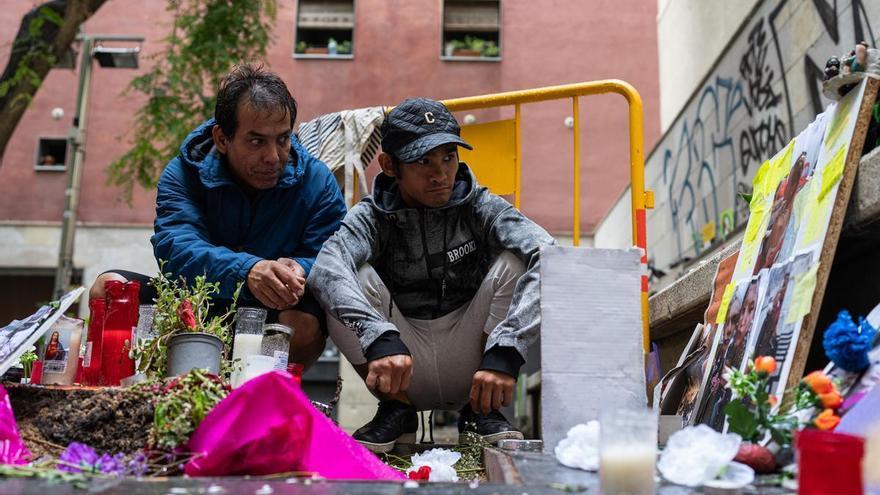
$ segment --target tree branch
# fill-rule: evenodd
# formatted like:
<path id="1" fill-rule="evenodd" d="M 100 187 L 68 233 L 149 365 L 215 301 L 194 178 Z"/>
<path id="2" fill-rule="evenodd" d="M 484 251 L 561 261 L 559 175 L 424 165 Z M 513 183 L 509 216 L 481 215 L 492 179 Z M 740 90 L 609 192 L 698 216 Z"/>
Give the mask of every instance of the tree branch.
<path id="1" fill-rule="evenodd" d="M 7 144 L 17 125 L 49 71 L 67 52 L 74 41 L 81 24 L 95 13 L 107 0 L 51 0 L 45 2 L 28 12 L 22 19 L 19 29 L 13 42 L 9 60 L 0 78 L 0 164 Z"/>

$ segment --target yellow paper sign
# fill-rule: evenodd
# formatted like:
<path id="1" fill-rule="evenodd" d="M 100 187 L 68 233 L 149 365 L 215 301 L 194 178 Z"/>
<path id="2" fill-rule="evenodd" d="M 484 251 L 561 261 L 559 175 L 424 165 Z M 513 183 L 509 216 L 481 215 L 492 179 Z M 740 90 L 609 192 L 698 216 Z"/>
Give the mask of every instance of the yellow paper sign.
<path id="1" fill-rule="evenodd" d="M 769 181 L 771 165 L 769 161 L 765 161 L 758 169 L 753 180 L 753 197 L 750 206 L 755 203 L 757 197 L 763 197 L 768 194 L 767 190 Z"/>
<path id="2" fill-rule="evenodd" d="M 786 324 L 796 323 L 801 318 L 810 313 L 815 288 L 817 281 L 817 273 L 819 266 L 818 263 L 805 273 L 797 278 L 793 292 L 789 309 L 785 319 Z"/>
<path id="3" fill-rule="evenodd" d="M 822 185 L 818 178 L 814 178 L 812 182 L 812 189 L 810 193 L 810 200 L 806 203 L 809 207 L 806 213 L 807 217 L 807 223 L 803 237 L 798 246 L 807 246 L 817 241 L 827 228 L 828 221 L 833 205 L 833 196 L 828 195 L 820 199 Z"/>
<path id="4" fill-rule="evenodd" d="M 769 189 L 767 190 L 767 194 L 775 194 L 776 188 L 783 178 L 787 176 L 790 171 L 792 166 L 791 159 L 796 140 L 792 139 L 782 153 L 778 155 L 771 163 L 769 182 Z"/>
<path id="5" fill-rule="evenodd" d="M 744 236 L 744 244 L 754 241 L 758 237 L 758 233 L 766 229 L 765 222 L 768 210 L 766 201 L 753 201 L 751 208 L 749 219 Z"/>
<path id="6" fill-rule="evenodd" d="M 820 202 L 841 179 L 844 171 L 847 147 L 846 143 L 840 146 L 831 159 L 822 170 L 822 185 L 819 197 Z"/>
<path id="7" fill-rule="evenodd" d="M 733 284 L 728 284 L 725 288 L 718 311 L 716 319 L 716 324 L 722 324 L 726 321 L 727 313 L 734 291 L 735 287 Z"/>
<path id="8" fill-rule="evenodd" d="M 716 235 L 716 230 L 714 222 L 711 221 L 702 226 L 702 240 L 704 245 L 709 243 L 713 241 Z"/>

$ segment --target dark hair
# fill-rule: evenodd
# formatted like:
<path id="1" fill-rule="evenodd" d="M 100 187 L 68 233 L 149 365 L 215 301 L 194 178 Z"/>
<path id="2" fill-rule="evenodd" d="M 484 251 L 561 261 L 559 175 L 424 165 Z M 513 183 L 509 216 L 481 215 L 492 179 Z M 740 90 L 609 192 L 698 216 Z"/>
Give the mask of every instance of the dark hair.
<path id="1" fill-rule="evenodd" d="M 285 84 L 278 75 L 265 69 L 260 65 L 245 63 L 234 68 L 221 82 L 217 97 L 214 117 L 224 134 L 229 137 L 233 136 L 238 126 L 237 109 L 240 102 L 244 101 L 253 108 L 265 111 L 274 112 L 283 111 L 289 113 L 291 129 L 293 127 L 297 113 L 297 104 Z"/>

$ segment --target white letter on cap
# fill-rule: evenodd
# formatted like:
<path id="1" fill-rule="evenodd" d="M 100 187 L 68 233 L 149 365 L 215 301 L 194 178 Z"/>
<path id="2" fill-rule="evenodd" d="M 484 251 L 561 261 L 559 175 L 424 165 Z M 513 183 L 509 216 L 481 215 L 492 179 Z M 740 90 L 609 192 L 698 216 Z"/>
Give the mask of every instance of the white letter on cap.
<path id="1" fill-rule="evenodd" d="M 424 115 L 427 123 L 434 123 L 435 121 L 434 117 L 432 112 L 426 112 Z"/>

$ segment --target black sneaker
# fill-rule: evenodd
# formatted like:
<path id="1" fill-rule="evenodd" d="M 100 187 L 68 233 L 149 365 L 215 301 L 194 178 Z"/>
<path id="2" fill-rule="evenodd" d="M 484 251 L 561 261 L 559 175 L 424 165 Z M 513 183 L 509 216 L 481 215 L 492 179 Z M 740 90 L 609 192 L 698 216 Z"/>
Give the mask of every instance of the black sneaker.
<path id="1" fill-rule="evenodd" d="M 415 443 L 418 426 L 418 418 L 414 407 L 398 401 L 391 400 L 387 401 L 380 401 L 376 414 L 372 420 L 360 428 L 353 434 L 353 438 L 373 452 L 384 453 L 392 450 L 396 442 Z"/>
<path id="2" fill-rule="evenodd" d="M 466 443 L 466 432 L 471 432 L 480 435 L 485 442 L 492 444 L 505 439 L 524 439 L 523 434 L 512 426 L 508 421 L 499 411 L 495 410 L 486 415 L 473 412 L 469 404 L 461 410 L 458 423 L 459 437 L 459 443 Z"/>

